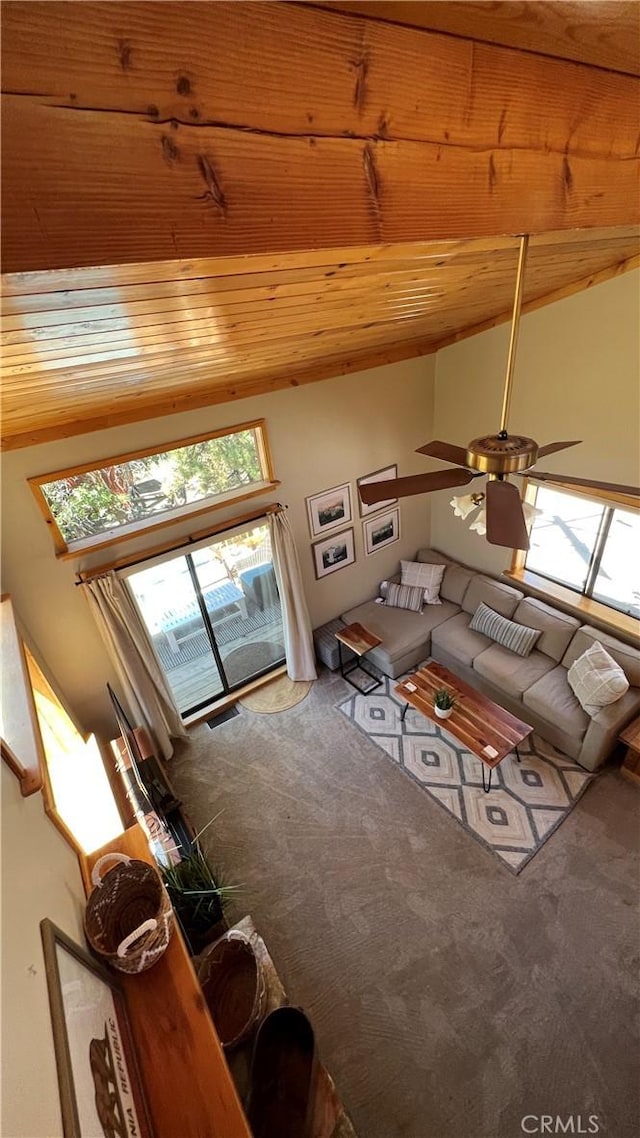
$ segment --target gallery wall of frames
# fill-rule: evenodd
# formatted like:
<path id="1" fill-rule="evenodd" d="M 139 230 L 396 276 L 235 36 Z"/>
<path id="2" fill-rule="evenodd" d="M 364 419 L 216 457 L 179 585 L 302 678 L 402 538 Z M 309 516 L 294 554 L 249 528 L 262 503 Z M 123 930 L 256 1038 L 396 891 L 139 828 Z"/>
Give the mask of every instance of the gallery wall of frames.
<path id="1" fill-rule="evenodd" d="M 371 556 L 400 539 L 400 508 L 397 499 L 393 498 L 368 506 L 360 499 L 359 488 L 366 483 L 397 478 L 397 465 L 393 464 L 360 477 L 356 480 L 354 496 L 350 482 L 321 491 L 306 498 L 306 503 L 311 543 L 311 552 L 316 579 L 319 580 L 356 562 L 355 534 L 354 527 L 360 522 L 365 556 Z M 357 504 L 359 518 L 355 521 L 354 500 Z"/>

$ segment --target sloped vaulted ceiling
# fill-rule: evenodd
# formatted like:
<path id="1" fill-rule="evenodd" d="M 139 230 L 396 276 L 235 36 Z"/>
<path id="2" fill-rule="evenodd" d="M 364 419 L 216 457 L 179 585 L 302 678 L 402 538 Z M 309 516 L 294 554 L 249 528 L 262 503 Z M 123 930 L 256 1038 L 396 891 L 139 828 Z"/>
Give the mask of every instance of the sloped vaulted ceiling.
<path id="1" fill-rule="evenodd" d="M 423 352 L 509 312 L 518 232 L 533 233 L 525 301 L 536 303 L 629 267 L 638 251 L 638 84 L 621 19 L 576 35 L 576 15 L 589 4 L 490 4 L 481 28 L 482 5 L 234 3 L 4 3 L 3 7 L 3 93 L 4 443 L 9 447 L 316 379 Z M 541 25 L 543 7 L 572 10 L 574 23 Z M 432 31 L 435 7 L 472 23 Z M 630 31 L 635 5 L 602 5 L 623 13 Z M 524 18 L 505 22 L 503 8 L 517 8 Z"/>

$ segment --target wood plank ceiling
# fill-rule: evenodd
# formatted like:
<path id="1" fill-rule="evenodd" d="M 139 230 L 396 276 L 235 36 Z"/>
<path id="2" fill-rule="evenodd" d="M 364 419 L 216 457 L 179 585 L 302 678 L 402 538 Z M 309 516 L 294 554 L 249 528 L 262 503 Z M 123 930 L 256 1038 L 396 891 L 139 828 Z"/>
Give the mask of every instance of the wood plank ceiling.
<path id="1" fill-rule="evenodd" d="M 306 382 L 424 353 L 509 314 L 519 231 L 533 233 L 525 291 L 525 304 L 532 306 L 631 267 L 638 252 L 638 81 L 624 49 L 623 19 L 609 19 L 607 35 L 578 34 L 559 9 L 589 9 L 589 4 L 554 4 L 555 24 L 537 20 L 537 41 L 525 17 L 540 4 L 344 4 L 315 6 L 292 3 L 25 3 L 15 0 L 3 11 L 3 444 L 11 448 Z M 431 9 L 469 18 L 472 25 L 440 28 Z M 525 14 L 521 21 L 504 22 L 505 6 Z M 632 5 L 624 8 L 628 40 Z"/>

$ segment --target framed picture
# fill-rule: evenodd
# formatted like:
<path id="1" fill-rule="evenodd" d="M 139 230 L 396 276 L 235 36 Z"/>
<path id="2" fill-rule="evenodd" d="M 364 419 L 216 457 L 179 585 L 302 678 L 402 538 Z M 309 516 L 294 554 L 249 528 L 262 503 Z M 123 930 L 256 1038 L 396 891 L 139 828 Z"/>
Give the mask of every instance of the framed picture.
<path id="1" fill-rule="evenodd" d="M 339 528 L 352 520 L 352 512 L 350 486 L 348 483 L 306 498 L 310 530 L 312 538 L 318 537 L 325 533 Z"/>
<path id="2" fill-rule="evenodd" d="M 400 525 L 399 508 L 395 508 L 373 518 L 363 522 L 364 540 L 367 556 L 399 540 L 400 534 Z"/>
<path id="3" fill-rule="evenodd" d="M 65 1138 L 151 1138 L 151 1131 L 126 1012 L 124 996 L 116 975 L 108 971 L 47 918 L 40 922 L 48 989 Z"/>
<path id="4" fill-rule="evenodd" d="M 393 479 L 397 478 L 397 463 L 379 470 L 357 479 L 357 488 L 367 483 Z M 387 509 L 395 503 L 398 499 L 394 498 L 378 502 L 372 505 L 368 505 L 362 502 L 358 493 L 358 498 L 360 517 L 364 517 L 382 509 Z"/>
<path id="5" fill-rule="evenodd" d="M 314 562 L 316 578 L 320 579 L 342 568 L 355 562 L 354 531 L 352 528 L 315 543 L 311 546 Z"/>

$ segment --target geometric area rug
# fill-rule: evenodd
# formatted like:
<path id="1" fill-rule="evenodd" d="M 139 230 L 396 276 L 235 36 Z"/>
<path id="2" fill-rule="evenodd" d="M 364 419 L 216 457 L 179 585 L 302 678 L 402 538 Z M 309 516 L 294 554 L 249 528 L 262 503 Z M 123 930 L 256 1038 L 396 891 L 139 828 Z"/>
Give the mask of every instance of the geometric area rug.
<path id="1" fill-rule="evenodd" d="M 442 807 L 489 849 L 514 873 L 518 874 L 566 818 L 595 775 L 585 770 L 535 733 L 519 744 L 520 764 L 510 754 L 493 770 L 491 791 L 487 794 L 482 789 L 481 762 L 442 728 L 409 706 L 403 722 L 400 715 L 406 702 L 392 691 L 401 680 L 382 676 L 383 684 L 369 695 L 354 694 L 338 705 L 338 709 L 378 746 Z"/>

